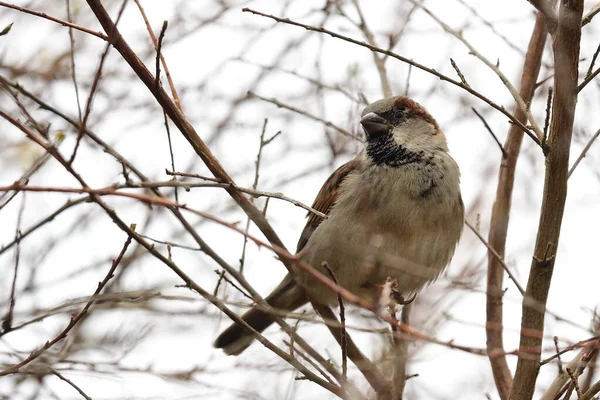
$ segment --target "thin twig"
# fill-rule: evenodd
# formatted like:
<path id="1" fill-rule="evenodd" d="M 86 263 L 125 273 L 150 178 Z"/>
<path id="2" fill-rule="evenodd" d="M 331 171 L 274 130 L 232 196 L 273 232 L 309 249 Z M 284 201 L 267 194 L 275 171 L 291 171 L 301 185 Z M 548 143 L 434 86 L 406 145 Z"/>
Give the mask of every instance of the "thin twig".
<path id="1" fill-rule="evenodd" d="M 343 299 L 340 293 L 337 293 L 337 298 L 339 307 L 339 311 L 341 326 L 340 344 L 342 356 L 342 377 L 345 382 L 347 379 L 347 356 L 348 352 L 347 348 L 348 346 L 346 326 L 345 312 L 345 308 L 343 303 Z M 339 284 L 335 275 L 333 271 L 326 261 L 321 262 L 322 267 L 326 269 L 329 275 L 333 282 L 337 285 Z"/>
<path id="2" fill-rule="evenodd" d="M 573 164 L 568 173 L 568 178 L 570 178 L 572 174 L 577 167 L 586 155 L 589 150 L 595 141 L 600 135 L 600 129 L 595 132 L 595 133 L 590 139 L 584 148 L 581 153 Z"/>
<path id="3" fill-rule="evenodd" d="M 518 105 L 525 114 L 534 132 L 536 133 L 538 140 L 542 140 L 543 134 L 529 108 L 517 90 L 506 76 L 502 72 L 498 66 L 490 61 L 474 48 L 464 37 L 462 33 L 452 28 L 440 19 L 421 3 L 414 0 L 408 0 L 418 6 L 440 25 L 444 30 L 454 36 L 460 41 L 469 49 L 470 53 L 480 60 L 492 70 L 500 79 Z"/>
<path id="4" fill-rule="evenodd" d="M 549 87 L 548 91 L 546 109 L 546 114 L 543 133 L 542 145 L 545 146 L 547 141 L 547 137 L 551 114 L 552 108 L 552 103 L 553 91 L 552 87 Z"/>
<path id="5" fill-rule="evenodd" d="M 252 189 L 255 190 L 257 189 L 260 173 L 259 174 L 262 152 L 265 145 L 269 143 L 264 139 L 268 122 L 268 119 L 265 118 L 263 124 L 259 141 L 259 147 L 256 158 L 255 163 L 255 169 L 254 180 L 252 185 Z M 245 259 L 246 251 L 248 240 L 247 236 L 243 236 L 243 242 L 242 253 L 240 259 L 240 265 L 239 269 L 240 273 L 243 273 L 245 263 Z M 249 230 L 251 221 L 249 216 L 246 221 L 245 231 L 248 232 Z M 251 202 L 253 202 L 254 198 L 255 197 L 251 198 Z"/>
<path id="6" fill-rule="evenodd" d="M 599 13 L 600 13 L 600 4 L 596 4 L 590 11 L 589 13 L 585 15 L 582 19 L 581 25 L 582 27 L 590 23 L 595 16 Z"/>
<path id="7" fill-rule="evenodd" d="M 161 52 L 158 51 L 158 42 L 156 37 L 153 31 L 144 9 L 141 4 L 139 0 L 134 0 L 138 8 L 146 26 L 149 35 L 153 43 L 155 49 L 160 56 L 164 71 L 175 103 L 180 110 L 182 110 L 181 102 L 173 81 L 165 59 Z"/>
<path id="8" fill-rule="evenodd" d="M 20 243 L 22 238 L 21 233 L 21 223 L 26 201 L 26 193 L 23 193 L 17 217 L 17 223 L 14 242 L 16 243 L 14 272 L 11 287 L 8 311 L 3 319 L 1 336 L 9 332 L 13 329 L 13 313 L 16 300 L 15 294 L 16 290 L 16 283 L 18 276 L 18 272 L 20 260 Z"/>
<path id="9" fill-rule="evenodd" d="M 487 122 L 481 114 L 473 107 L 472 106 L 472 111 L 477 115 L 493 138 L 496 143 L 499 147 L 502 153 L 504 159 L 508 158 L 507 157 L 507 154 L 504 148 L 499 140 Z"/>
<path id="10" fill-rule="evenodd" d="M 586 77 L 582 83 L 576 88 L 577 93 L 578 93 L 586 86 L 599 74 L 600 74 L 600 68 L 597 68 L 595 71 L 587 76 Z"/>
<path id="11" fill-rule="evenodd" d="M 525 294 L 525 290 L 524 290 L 506 264 L 502 257 L 485 239 L 471 223 L 465 220 L 465 224 L 478 238 L 487 248 L 488 250 L 502 266 L 504 270 L 515 285 L 518 291 L 523 295 Z"/>
<path id="12" fill-rule="evenodd" d="M 455 61 L 451 58 L 450 57 L 450 61 L 453 68 L 456 72 L 460 79 L 462 84 L 468 87 L 470 87 L 471 86 L 467 83 L 466 79 L 458 66 Z"/>
<path id="13" fill-rule="evenodd" d="M 286 18 L 282 18 L 267 14 L 248 8 L 243 8 L 242 11 L 272 19 L 279 22 L 296 26 L 301 27 L 307 30 L 317 32 L 323 33 L 338 39 L 349 42 L 368 49 L 375 52 L 381 53 L 413 66 L 437 77 L 441 80 L 448 82 L 468 92 L 486 103 L 506 116 L 517 126 L 533 140 L 536 144 L 540 145 L 539 139 L 522 123 L 518 120 L 502 106 L 495 103 L 488 98 L 477 91 L 431 68 L 427 67 L 412 60 L 392 52 L 340 34 L 322 27 L 303 24 Z"/>
<path id="14" fill-rule="evenodd" d="M 78 111 L 79 121 L 83 120 L 82 119 L 82 112 L 79 93 L 79 89 L 77 80 L 76 76 L 75 55 L 75 41 L 73 32 L 73 28 L 69 26 L 68 30 L 70 42 L 70 51 L 71 71 L 71 75 L 73 83 Z M 66 4 L 67 14 L 68 21 L 72 23 L 71 9 L 70 4 L 70 0 L 66 0 Z"/>
<path id="15" fill-rule="evenodd" d="M 407 79 L 406 77 L 405 90 L 404 95 L 407 96 L 409 95 L 410 77 L 411 79 L 412 69 L 413 68 L 412 64 L 409 64 L 408 66 Z"/>
<path id="16" fill-rule="evenodd" d="M 22 7 L 21 7 L 1 1 L 0 2 L 0 6 L 12 9 L 28 14 L 32 15 L 55 22 L 63 26 L 69 27 L 86 33 L 99 38 L 107 42 L 108 38 L 105 34 L 100 32 L 91 30 L 87 28 L 74 24 L 68 21 L 63 20 L 50 16 L 45 13 L 35 11 Z"/>
<path id="17" fill-rule="evenodd" d="M 590 65 L 586 74 L 586 77 L 591 75 L 594 66 L 597 58 L 600 52 L 600 42 L 594 54 L 590 63 Z"/>
<path id="18" fill-rule="evenodd" d="M 72 317 L 68 325 L 53 339 L 47 342 L 40 348 L 34 351 L 26 358 L 22 361 L 12 366 L 0 371 L 0 376 L 2 376 L 17 373 L 25 366 L 38 357 L 55 344 L 66 337 L 69 332 L 88 312 L 91 306 L 107 283 L 112 278 L 117 267 L 121 261 L 131 242 L 132 238 L 129 235 L 124 244 L 122 249 L 117 258 L 113 260 L 112 265 L 102 281 L 98 283 L 98 286 L 91 298 L 82 309 L 75 317 Z M 135 229 L 134 224 L 131 229 Z"/>
<path id="19" fill-rule="evenodd" d="M 321 122 L 326 126 L 335 130 L 339 132 L 343 135 L 352 139 L 359 141 L 361 141 L 361 139 L 355 135 L 344 129 L 336 125 L 331 122 L 311 114 L 306 111 L 297 108 L 287 104 L 283 103 L 278 100 L 274 98 L 269 98 L 263 97 L 253 92 L 249 91 L 248 94 L 249 96 L 258 98 L 262 100 L 273 104 L 280 108 L 284 108 L 299 114 L 307 117 L 315 121 Z"/>
<path id="20" fill-rule="evenodd" d="M 92 398 L 90 397 L 77 385 L 60 373 L 53 368 L 49 366 L 46 367 L 49 368 L 51 373 L 56 376 L 60 379 L 64 381 L 76 390 L 84 399 L 88 400 L 92 400 Z"/>
<path id="21" fill-rule="evenodd" d="M 377 53 L 373 51 L 373 59 L 378 72 L 381 84 L 383 96 L 387 98 L 393 95 L 391 86 L 385 64 L 387 57 L 381 56 Z M 375 38 L 368 25 L 367 24 L 358 0 L 351 0 L 359 17 L 359 22 L 358 27 L 363 33 L 368 43 L 376 47 L 377 45 Z"/>
<path id="22" fill-rule="evenodd" d="M 87 121 L 91 113 L 93 101 L 102 75 L 104 63 L 107 57 L 109 51 L 112 47 L 109 41 L 107 41 L 105 48 L 101 55 L 99 63 L 87 98 L 85 110 L 77 135 L 76 142 L 71 156 L 68 163 L 73 163 L 75 159 L 79 146 L 86 129 Z M 115 24 L 118 24 L 124 12 L 127 1 L 123 0 L 117 16 Z"/>
<path id="23" fill-rule="evenodd" d="M 556 352 L 557 356 L 557 360 L 558 372 L 560 374 L 564 373 L 563 367 L 562 365 L 562 361 L 560 357 L 560 351 L 558 343 L 558 337 L 556 336 L 553 337 Z"/>
<path id="24" fill-rule="evenodd" d="M 214 183 L 210 182 L 194 183 L 174 181 L 164 181 L 162 182 L 146 182 L 136 183 L 132 182 L 128 184 L 118 185 L 112 186 L 112 188 L 148 188 L 171 187 L 198 188 L 214 188 L 233 189 L 250 195 L 254 197 L 264 197 L 273 198 L 288 202 L 320 217 L 325 219 L 329 216 L 301 202 L 291 198 L 279 192 L 271 192 L 251 189 L 238 186 L 232 183 Z"/>
<path id="25" fill-rule="evenodd" d="M 168 25 L 168 21 L 164 20 L 158 39 L 158 42 L 156 47 L 155 76 L 155 85 L 157 89 L 160 84 L 160 62 L 162 54 L 161 52 L 162 48 L 162 44 Z"/>
<path id="26" fill-rule="evenodd" d="M 565 369 L 571 381 L 571 385 L 575 388 L 577 394 L 577 398 L 581 398 L 583 394 L 579 386 L 577 377 L 575 375 L 571 368 L 568 367 Z"/>

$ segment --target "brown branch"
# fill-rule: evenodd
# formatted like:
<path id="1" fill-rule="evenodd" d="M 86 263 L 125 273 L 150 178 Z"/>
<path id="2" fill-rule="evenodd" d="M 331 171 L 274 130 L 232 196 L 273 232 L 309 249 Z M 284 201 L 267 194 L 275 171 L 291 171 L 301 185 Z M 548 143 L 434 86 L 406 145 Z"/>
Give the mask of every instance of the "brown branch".
<path id="1" fill-rule="evenodd" d="M 497 328 L 503 325 L 503 282 L 505 266 L 503 260 L 505 251 L 516 165 L 523 138 L 523 132 L 516 126 L 511 124 L 504 147 L 507 156 L 501 160 L 496 197 L 492 211 L 488 241 L 490 248 L 488 252 L 488 261 L 486 309 L 486 335 L 488 352 L 504 352 L 503 330 Z M 520 95 L 527 104 L 531 103 L 535 90 L 535 85 L 540 71 L 543 52 L 547 34 L 543 16 L 538 13 L 525 58 L 520 86 Z M 504 400 L 508 398 L 512 387 L 512 376 L 505 356 L 497 356 L 490 359 L 493 376 L 500 398 Z M 515 106 L 514 114 L 517 119 L 525 123 L 527 118 L 521 107 Z M 501 257 L 496 257 L 496 253 Z"/>
<path id="2" fill-rule="evenodd" d="M 110 42 L 107 42 L 101 56 L 88 96 L 86 103 L 84 115 L 77 133 L 76 141 L 69 163 L 73 163 L 77 154 L 78 149 L 86 129 L 87 121 L 91 113 L 93 101 L 103 72 L 103 67 L 109 51 L 111 48 Z M 124 0 L 119 10 L 115 24 L 118 24 L 124 12 L 127 1 Z"/>
<path id="3" fill-rule="evenodd" d="M 557 251 L 567 192 L 567 184 L 569 164 L 569 158 L 577 96 L 577 83 L 581 34 L 581 21 L 583 10 L 583 0 L 565 0 L 560 2 L 558 25 L 553 37 L 553 44 L 555 71 L 554 83 L 555 91 L 551 124 L 546 149 L 546 166 L 543 199 L 537 238 L 525 296 L 522 307 L 520 348 L 539 349 L 536 353 L 527 356 L 519 355 L 512 392 L 509 399 L 516 400 L 531 399 L 535 389 L 541 352 L 542 336 L 536 337 L 525 333 L 533 330 L 543 333 L 545 312 L 537 307 L 530 307 L 531 302 L 546 305 Z"/>
<path id="4" fill-rule="evenodd" d="M 159 50 L 159 41 L 156 37 L 148 20 L 144 9 L 141 4 L 139 0 L 134 0 L 138 8 L 146 26 L 149 35 L 157 52 L 160 57 L 161 62 L 174 100 L 179 109 L 182 110 L 181 102 L 173 81 L 165 59 L 163 55 Z M 167 29 L 164 27 L 165 23 L 163 23 L 163 29 Z M 164 32 L 161 28 L 161 34 Z"/>

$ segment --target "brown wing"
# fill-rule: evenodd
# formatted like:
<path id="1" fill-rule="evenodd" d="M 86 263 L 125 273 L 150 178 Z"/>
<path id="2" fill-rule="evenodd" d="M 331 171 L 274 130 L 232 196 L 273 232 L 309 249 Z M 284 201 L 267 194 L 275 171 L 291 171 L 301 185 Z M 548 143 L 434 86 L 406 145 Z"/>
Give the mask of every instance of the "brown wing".
<path id="1" fill-rule="evenodd" d="M 338 168 L 325 182 L 317 195 L 312 207 L 316 210 L 328 215 L 330 211 L 337 199 L 340 185 L 349 175 L 356 172 L 361 163 L 359 159 L 354 159 Z M 297 253 L 303 249 L 311 235 L 321 222 L 323 218 L 311 212 L 307 214 L 308 219 L 300 237 L 297 247 Z"/>

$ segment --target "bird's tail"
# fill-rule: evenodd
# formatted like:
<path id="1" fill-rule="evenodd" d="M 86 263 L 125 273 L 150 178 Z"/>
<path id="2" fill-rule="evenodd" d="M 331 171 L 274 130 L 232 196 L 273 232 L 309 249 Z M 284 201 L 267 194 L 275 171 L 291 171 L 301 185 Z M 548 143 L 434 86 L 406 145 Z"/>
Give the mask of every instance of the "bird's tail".
<path id="1" fill-rule="evenodd" d="M 288 274 L 284 280 L 273 291 L 266 299 L 270 306 L 279 311 L 292 311 L 300 307 L 308 302 L 308 298 L 303 288 Z M 234 323 L 221 333 L 215 341 L 213 345 L 217 348 L 222 348 L 227 355 L 237 355 L 243 352 L 254 340 L 253 336 L 240 325 Z M 274 322 L 273 316 L 267 312 L 256 307 L 254 307 L 244 314 L 241 318 L 258 332 L 262 332 Z"/>

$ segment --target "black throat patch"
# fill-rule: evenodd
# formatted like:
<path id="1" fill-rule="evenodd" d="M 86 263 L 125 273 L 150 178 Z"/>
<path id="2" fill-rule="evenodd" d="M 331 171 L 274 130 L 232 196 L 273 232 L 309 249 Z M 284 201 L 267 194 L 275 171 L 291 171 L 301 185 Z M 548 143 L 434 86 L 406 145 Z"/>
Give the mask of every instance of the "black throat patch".
<path id="1" fill-rule="evenodd" d="M 392 167 L 397 167 L 408 164 L 422 161 L 422 154 L 417 153 L 409 150 L 407 148 L 397 144 L 393 139 L 391 135 L 382 135 L 371 139 L 367 142 L 366 152 L 369 158 L 377 165 L 386 165 Z"/>

